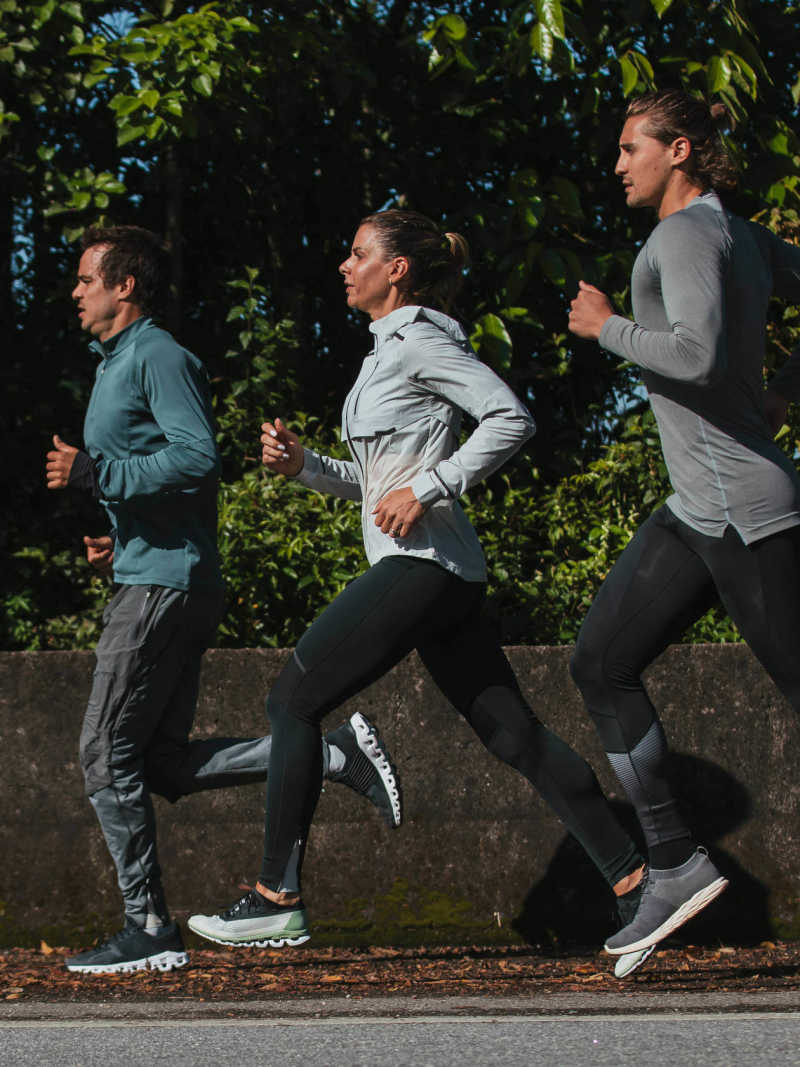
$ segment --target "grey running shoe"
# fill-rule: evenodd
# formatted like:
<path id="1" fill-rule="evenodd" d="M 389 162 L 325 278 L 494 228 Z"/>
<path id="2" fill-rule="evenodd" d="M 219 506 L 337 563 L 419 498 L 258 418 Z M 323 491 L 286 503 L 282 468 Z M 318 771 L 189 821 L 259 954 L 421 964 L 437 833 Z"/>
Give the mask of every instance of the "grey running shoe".
<path id="1" fill-rule="evenodd" d="M 145 970 L 169 971 L 186 965 L 190 961 L 184 947 L 179 927 L 174 921 L 157 934 L 152 935 L 128 920 L 124 928 L 98 947 L 65 960 L 66 968 L 71 971 L 92 974 L 124 973 Z"/>
<path id="2" fill-rule="evenodd" d="M 365 796 L 375 805 L 390 828 L 399 827 L 402 817 L 400 789 L 397 780 L 397 775 L 387 750 L 374 726 L 361 713 L 354 713 L 348 722 L 326 735 L 327 744 L 338 747 L 345 755 L 346 761 L 343 770 L 328 773 L 328 780 L 347 785 L 359 794 Z"/>
<path id="3" fill-rule="evenodd" d="M 616 903 L 616 910 L 619 930 L 628 926 L 634 919 L 641 901 L 643 888 L 646 882 L 647 866 L 645 865 L 640 882 L 629 892 L 617 898 Z M 623 978 L 629 975 L 645 962 L 653 951 L 653 945 L 645 949 L 636 952 L 623 954 L 616 958 L 614 973 L 617 978 Z"/>
<path id="4" fill-rule="evenodd" d="M 231 908 L 217 915 L 192 915 L 187 924 L 192 931 L 209 940 L 226 945 L 272 947 L 297 946 L 309 940 L 306 914 L 302 902 L 291 905 L 281 905 L 271 902 L 254 889 L 249 891 Z"/>
<path id="5" fill-rule="evenodd" d="M 679 867 L 666 869 L 648 869 L 645 873 L 640 903 L 632 921 L 606 942 L 605 948 L 610 954 L 617 955 L 635 953 L 654 945 L 672 933 L 715 899 L 727 887 L 728 882 L 711 862 L 704 848 L 698 848 L 690 859 Z"/>

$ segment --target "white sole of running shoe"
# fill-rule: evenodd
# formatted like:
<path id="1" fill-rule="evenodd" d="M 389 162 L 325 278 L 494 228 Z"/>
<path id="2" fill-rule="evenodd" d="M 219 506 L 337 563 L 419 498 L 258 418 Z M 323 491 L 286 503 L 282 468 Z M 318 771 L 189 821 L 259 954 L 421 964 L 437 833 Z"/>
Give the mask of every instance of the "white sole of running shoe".
<path id="1" fill-rule="evenodd" d="M 654 945 L 648 948 L 640 951 L 619 956 L 616 961 L 614 971 L 615 977 L 620 978 L 624 978 L 628 976 L 641 966 L 654 951 Z"/>
<path id="2" fill-rule="evenodd" d="M 67 969 L 74 973 L 99 974 L 128 973 L 150 970 L 166 972 L 182 967 L 189 963 L 188 953 L 168 951 L 150 957 L 146 957 L 133 961 L 126 961 L 115 964 L 67 965 Z"/>
<path id="3" fill-rule="evenodd" d="M 372 728 L 361 713 L 354 713 L 349 720 L 355 734 L 358 746 L 375 768 L 385 788 L 391 804 L 393 825 L 395 829 L 400 826 L 402 817 L 400 795 L 394 770 L 389 760 L 381 747 L 377 731 Z"/>
<path id="4" fill-rule="evenodd" d="M 233 940 L 215 937 L 210 934 L 196 930 L 189 924 L 190 928 L 200 936 L 215 943 L 233 947 L 266 947 L 279 948 L 287 946 L 294 947 L 301 945 L 310 940 L 310 934 L 286 938 L 276 937 L 267 939 L 241 940 Z"/>
<path id="5" fill-rule="evenodd" d="M 620 947 L 610 948 L 606 943 L 605 950 L 612 955 L 621 955 L 633 953 L 655 945 L 676 930 L 704 908 L 720 895 L 729 884 L 727 879 L 720 877 L 698 892 L 672 913 L 666 921 L 650 934 L 633 943 Z"/>

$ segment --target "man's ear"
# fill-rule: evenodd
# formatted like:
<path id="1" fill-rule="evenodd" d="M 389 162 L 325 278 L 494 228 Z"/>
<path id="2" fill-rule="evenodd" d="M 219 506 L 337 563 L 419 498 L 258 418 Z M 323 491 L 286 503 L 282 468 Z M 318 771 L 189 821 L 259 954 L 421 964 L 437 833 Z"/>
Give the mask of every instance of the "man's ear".
<path id="1" fill-rule="evenodd" d="M 673 162 L 676 166 L 680 166 L 688 160 L 692 152 L 692 145 L 688 138 L 682 136 L 675 139 L 672 143 Z"/>
<path id="2" fill-rule="evenodd" d="M 130 300 L 134 292 L 136 283 L 135 277 L 132 275 L 128 275 L 118 287 L 119 295 L 122 300 Z"/>

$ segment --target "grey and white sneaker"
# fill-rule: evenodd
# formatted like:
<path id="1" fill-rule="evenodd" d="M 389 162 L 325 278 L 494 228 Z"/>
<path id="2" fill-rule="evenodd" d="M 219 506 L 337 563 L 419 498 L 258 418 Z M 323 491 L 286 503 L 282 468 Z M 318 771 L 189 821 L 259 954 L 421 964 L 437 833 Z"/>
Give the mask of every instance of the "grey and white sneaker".
<path id="1" fill-rule="evenodd" d="M 123 929 L 95 948 L 65 960 L 66 968 L 73 972 L 92 974 L 126 973 L 147 970 L 169 971 L 186 965 L 190 959 L 185 950 L 179 928 L 174 921 L 153 936 L 129 920 Z"/>
<path id="2" fill-rule="evenodd" d="M 606 941 L 605 948 L 612 955 L 630 954 L 649 948 L 668 936 L 709 904 L 724 891 L 728 883 L 708 857 L 706 850 L 701 847 L 683 864 L 676 868 L 662 869 L 647 868 L 643 880 L 641 898 L 633 920 Z"/>
<path id="3" fill-rule="evenodd" d="M 306 912 L 301 901 L 292 905 L 281 905 L 271 902 L 254 889 L 249 891 L 232 907 L 217 915 L 192 915 L 187 924 L 192 931 L 209 940 L 225 945 L 274 947 L 297 946 L 309 940 Z"/>
<path id="4" fill-rule="evenodd" d="M 376 806 L 390 828 L 400 827 L 402 816 L 401 796 L 396 770 L 391 761 L 389 754 L 376 729 L 362 713 L 355 713 L 340 727 L 326 735 L 325 739 L 329 746 L 335 746 L 345 754 L 345 764 L 341 770 L 328 772 L 328 780 L 347 785 L 360 795 L 365 796 Z"/>
<path id="5" fill-rule="evenodd" d="M 654 950 L 654 946 L 635 952 L 623 954 L 616 958 L 614 970 L 615 977 L 620 978 L 624 978 L 628 976 L 640 966 L 644 963 Z"/>

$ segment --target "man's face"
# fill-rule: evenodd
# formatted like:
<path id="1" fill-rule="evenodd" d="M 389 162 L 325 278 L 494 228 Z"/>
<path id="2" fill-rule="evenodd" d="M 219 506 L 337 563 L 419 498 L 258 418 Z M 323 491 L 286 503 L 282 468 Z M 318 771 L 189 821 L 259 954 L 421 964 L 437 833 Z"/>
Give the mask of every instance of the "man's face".
<path id="1" fill-rule="evenodd" d="M 122 300 L 118 287 L 106 288 L 100 269 L 101 262 L 108 245 L 95 245 L 85 250 L 81 257 L 78 268 L 78 281 L 71 295 L 77 305 L 82 330 L 87 330 L 94 336 L 104 340 L 115 332 L 114 325 L 115 320 L 120 311 Z"/>
<path id="2" fill-rule="evenodd" d="M 618 160 L 615 169 L 615 174 L 621 177 L 628 207 L 650 207 L 659 208 L 675 168 L 675 157 L 672 146 L 646 134 L 643 129 L 646 124 L 647 115 L 631 116 L 626 122 L 620 135 Z"/>

